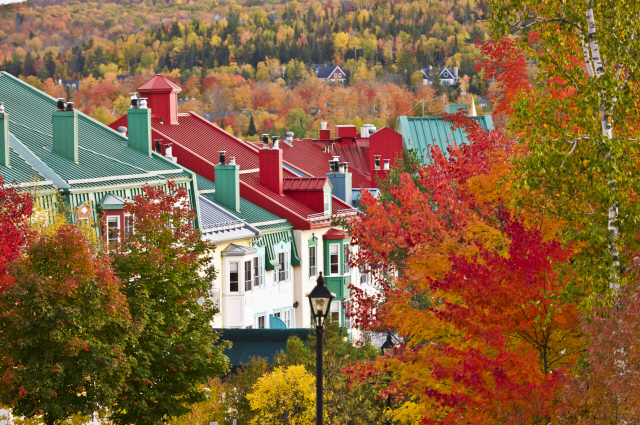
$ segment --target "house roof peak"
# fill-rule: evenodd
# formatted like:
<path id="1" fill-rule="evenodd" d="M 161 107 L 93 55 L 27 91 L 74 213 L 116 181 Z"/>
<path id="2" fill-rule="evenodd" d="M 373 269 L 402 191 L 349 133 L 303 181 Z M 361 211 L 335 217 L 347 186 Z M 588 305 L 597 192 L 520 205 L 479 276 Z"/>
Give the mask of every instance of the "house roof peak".
<path id="1" fill-rule="evenodd" d="M 137 89 L 138 92 L 145 93 L 152 93 L 156 92 L 161 93 L 178 93 L 182 91 L 181 87 L 172 82 L 160 74 L 157 74 Z"/>

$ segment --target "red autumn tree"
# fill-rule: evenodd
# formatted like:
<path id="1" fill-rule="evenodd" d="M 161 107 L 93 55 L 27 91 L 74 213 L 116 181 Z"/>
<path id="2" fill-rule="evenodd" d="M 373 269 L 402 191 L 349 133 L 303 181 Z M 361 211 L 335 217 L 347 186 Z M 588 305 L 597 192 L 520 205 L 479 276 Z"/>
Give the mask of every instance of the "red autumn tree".
<path id="1" fill-rule="evenodd" d="M 3 364 L 2 376 L 6 387 L 0 396 L 3 404 L 11 406 L 14 415 L 32 418 L 38 416 L 48 425 L 60 423 L 75 413 L 90 415 L 95 411 L 104 410 L 119 392 L 121 384 L 129 371 L 129 363 L 124 351 L 125 344 L 132 336 L 125 297 L 120 293 L 119 280 L 115 277 L 107 259 L 93 252 L 79 229 L 72 225 L 63 225 L 54 235 L 38 237 L 9 267 L 9 273 L 15 281 L 0 294 L 0 349 L 6 360 Z"/>
<path id="2" fill-rule="evenodd" d="M 5 187 L 5 182 L 4 177 L 0 174 L 0 292 L 12 281 L 11 277 L 7 275 L 7 265 L 19 255 L 21 249 L 28 239 L 29 231 L 27 220 L 32 214 L 33 210 L 33 201 L 29 193 L 22 191 L 16 186 Z"/>
<path id="3" fill-rule="evenodd" d="M 467 130 L 471 145 L 448 148 L 448 159 L 438 148 L 431 151 L 432 164 L 419 170 L 414 181 L 409 174 L 403 174 L 398 185 L 389 189 L 380 203 L 365 192 L 363 196 L 364 218 L 351 222 L 351 236 L 362 249 L 355 260 L 357 265 L 372 270 L 378 279 L 378 294 L 370 294 L 352 287 L 353 313 L 357 323 L 366 330 L 390 330 L 402 340 L 396 355 L 358 367 L 390 370 L 393 374 L 394 414 L 398 419 L 420 419 L 425 424 L 465 422 L 495 424 L 548 422 L 554 415 L 564 369 L 580 347 L 575 305 L 562 299 L 565 281 L 555 265 L 568 263 L 573 250 L 554 239 L 558 224 L 533 211 L 511 209 L 510 168 L 518 147 L 500 132 L 484 132 L 471 120 L 458 116 L 448 116 Z"/>

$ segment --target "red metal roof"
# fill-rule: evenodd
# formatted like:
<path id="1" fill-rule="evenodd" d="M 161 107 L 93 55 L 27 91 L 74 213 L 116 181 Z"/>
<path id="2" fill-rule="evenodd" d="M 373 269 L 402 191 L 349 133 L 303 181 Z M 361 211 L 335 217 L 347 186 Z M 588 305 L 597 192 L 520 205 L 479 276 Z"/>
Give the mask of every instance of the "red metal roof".
<path id="1" fill-rule="evenodd" d="M 351 237 L 346 233 L 342 231 L 332 228 L 327 232 L 323 235 L 323 239 L 347 239 Z"/>
<path id="2" fill-rule="evenodd" d="M 172 92 L 174 93 L 181 92 L 181 87 L 178 86 L 165 78 L 162 75 L 158 74 L 137 89 L 138 92 L 148 92 L 152 91 L 157 92 Z"/>
<path id="3" fill-rule="evenodd" d="M 299 177 L 295 177 L 291 178 L 284 178 L 284 191 L 312 191 L 323 190 L 328 181 L 327 177 L 313 177 L 309 178 Z"/>
<path id="4" fill-rule="evenodd" d="M 294 140 L 292 147 L 282 143 L 283 157 L 285 162 L 295 167 L 305 174 L 317 177 L 325 176 L 329 171 L 329 161 L 336 155 L 340 156 L 340 162 L 349 161 L 349 170 L 352 174 L 352 187 L 357 188 L 363 187 L 367 188 L 371 187 L 371 180 L 369 170 L 368 161 L 364 162 L 367 157 L 362 149 L 357 148 L 355 142 L 339 141 L 335 143 L 335 149 L 331 149 L 332 153 L 324 153 L 323 148 L 331 144 L 326 141 L 302 139 L 304 140 Z M 341 146 L 350 146 L 345 149 Z"/>
<path id="5" fill-rule="evenodd" d="M 178 115 L 178 125 L 161 124 L 158 117 L 152 116 L 152 127 L 155 132 L 165 135 L 177 143 L 215 164 L 219 163 L 219 156 L 218 152 L 224 150 L 227 158 L 234 156 L 241 170 L 258 169 L 259 165 L 257 150 L 211 123 L 204 118 L 194 113 Z"/>

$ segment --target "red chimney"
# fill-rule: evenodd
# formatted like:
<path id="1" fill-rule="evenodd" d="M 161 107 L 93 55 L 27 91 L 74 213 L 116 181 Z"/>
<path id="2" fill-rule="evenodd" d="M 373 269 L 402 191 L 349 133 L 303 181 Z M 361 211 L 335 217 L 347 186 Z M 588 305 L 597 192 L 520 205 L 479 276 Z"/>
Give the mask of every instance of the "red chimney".
<path id="1" fill-rule="evenodd" d="M 164 124 L 178 124 L 178 113 L 177 96 L 181 89 L 180 87 L 158 74 L 137 89 L 140 94 L 147 98 L 147 105 L 151 110 L 153 115 L 163 119 Z"/>
<path id="2" fill-rule="evenodd" d="M 279 149 L 277 139 L 274 138 L 273 148 L 269 149 L 268 144 L 268 135 L 263 135 L 263 147 L 259 151 L 259 172 L 260 184 L 281 195 L 283 194 L 283 155 L 282 150 Z"/>

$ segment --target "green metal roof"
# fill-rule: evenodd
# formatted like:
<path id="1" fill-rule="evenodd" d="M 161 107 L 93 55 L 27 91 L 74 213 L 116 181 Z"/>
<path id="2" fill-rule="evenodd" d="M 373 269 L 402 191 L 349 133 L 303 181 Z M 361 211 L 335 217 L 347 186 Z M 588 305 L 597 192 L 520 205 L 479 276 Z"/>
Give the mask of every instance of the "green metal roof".
<path id="1" fill-rule="evenodd" d="M 32 186 L 42 190 L 51 189 L 55 187 L 44 176 L 39 173 L 20 156 L 17 152 L 10 148 L 10 167 L 0 167 L 0 175 L 4 175 L 5 184 L 11 184 L 13 183 L 22 184 L 26 186 Z"/>
<path id="2" fill-rule="evenodd" d="M 215 192 L 215 183 L 212 181 L 198 174 L 196 174 L 196 178 L 198 190 L 199 195 L 200 194 L 211 193 Z"/>
<path id="3" fill-rule="evenodd" d="M 256 225 L 259 223 L 270 223 L 266 225 L 269 226 L 277 225 L 274 227 L 288 227 L 292 225 L 285 220 L 243 198 L 240 198 L 240 212 L 236 212 L 221 205 L 217 204 L 222 208 L 239 218 L 261 229 L 262 229 L 262 225 Z M 215 203 L 215 193 L 206 193 L 201 195 Z M 198 178 L 198 189 L 201 190 L 200 181 Z"/>
<path id="4" fill-rule="evenodd" d="M 261 357 L 266 358 L 269 364 L 272 364 L 275 356 L 278 352 L 286 350 L 286 344 L 288 339 L 293 336 L 298 336 L 301 340 L 306 341 L 312 331 L 311 329 L 214 329 L 222 341 L 223 340 L 232 342 L 232 347 L 223 352 L 229 359 L 230 366 L 240 366 L 249 362 L 252 357 Z"/>
<path id="5" fill-rule="evenodd" d="M 424 165 L 430 162 L 430 145 L 438 146 L 447 157 L 448 155 L 447 147 L 454 144 L 460 145 L 469 143 L 465 133 L 462 129 L 452 130 L 453 123 L 449 121 L 445 121 L 442 117 L 414 117 L 400 116 L 397 130 L 403 137 L 403 149 L 415 149 L 420 157 L 424 159 L 423 164 Z M 486 131 L 494 129 L 493 123 L 491 115 L 472 117 Z"/>
<path id="6" fill-rule="evenodd" d="M 56 99 L 36 89 L 5 72 L 0 72 L 0 99 L 4 102 L 6 110 L 9 114 L 9 132 L 53 172 L 63 180 L 68 182 L 72 189 L 76 187 L 109 186 L 116 184 L 131 183 L 138 184 L 147 180 L 158 180 L 190 178 L 191 174 L 154 152 L 151 157 L 128 147 L 126 138 L 108 127 L 79 112 L 78 117 L 79 164 L 68 160 L 52 152 L 52 114 L 56 109 Z"/>

